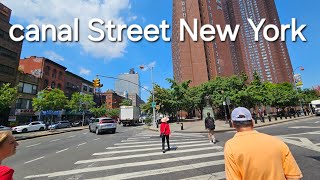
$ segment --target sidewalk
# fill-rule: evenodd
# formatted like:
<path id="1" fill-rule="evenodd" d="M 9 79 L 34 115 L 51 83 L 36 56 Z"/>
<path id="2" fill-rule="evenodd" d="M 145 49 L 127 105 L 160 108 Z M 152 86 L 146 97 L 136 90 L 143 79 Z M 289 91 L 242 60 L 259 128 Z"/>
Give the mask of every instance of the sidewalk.
<path id="1" fill-rule="evenodd" d="M 29 139 L 31 139 L 44 136 L 48 136 L 58 134 L 69 132 L 75 131 L 79 131 L 84 129 L 88 129 L 88 126 L 85 126 L 81 127 L 75 127 L 62 129 L 50 130 L 43 131 L 31 132 L 25 133 L 13 134 L 17 141 Z"/>
<path id="2" fill-rule="evenodd" d="M 170 128 L 172 132 L 187 133 L 207 133 L 207 130 L 205 130 L 204 123 L 201 119 L 197 121 L 187 122 L 178 123 L 180 124 L 174 123 L 170 123 Z M 276 121 L 273 117 L 270 123 L 266 117 L 265 123 L 264 123 L 259 120 L 257 124 L 254 124 L 255 127 L 260 127 L 283 123 L 293 121 L 312 118 L 312 117 L 316 117 L 314 115 L 310 115 L 308 116 L 303 116 L 290 119 L 289 116 L 287 119 L 283 118 L 282 119 L 278 118 Z M 236 130 L 234 128 L 230 128 L 228 124 L 224 123 L 226 122 L 222 120 L 216 120 L 215 123 L 216 127 L 215 132 L 223 132 Z M 151 126 L 145 126 L 150 130 L 155 131 L 159 131 L 159 129 Z M 181 130 L 181 127 L 183 123 L 183 130 Z"/>

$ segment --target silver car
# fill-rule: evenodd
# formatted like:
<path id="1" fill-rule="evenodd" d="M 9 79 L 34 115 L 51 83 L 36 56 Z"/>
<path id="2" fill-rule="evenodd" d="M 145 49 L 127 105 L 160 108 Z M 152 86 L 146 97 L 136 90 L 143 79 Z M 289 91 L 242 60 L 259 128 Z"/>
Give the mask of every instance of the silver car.
<path id="1" fill-rule="evenodd" d="M 114 119 L 107 117 L 101 117 L 92 120 L 89 125 L 89 131 L 91 132 L 95 132 L 97 135 L 100 134 L 105 131 L 109 131 L 114 134 L 116 131 L 117 125 L 117 121 Z"/>
<path id="2" fill-rule="evenodd" d="M 13 130 L 9 127 L 5 127 L 7 126 L 0 125 L 0 131 L 10 131 Z"/>

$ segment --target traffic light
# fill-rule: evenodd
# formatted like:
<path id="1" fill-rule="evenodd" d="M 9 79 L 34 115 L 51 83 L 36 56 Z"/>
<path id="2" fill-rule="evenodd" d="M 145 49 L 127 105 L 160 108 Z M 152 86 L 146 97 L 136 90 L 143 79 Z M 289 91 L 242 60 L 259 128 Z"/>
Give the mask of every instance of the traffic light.
<path id="1" fill-rule="evenodd" d="M 103 87 L 103 84 L 100 84 L 100 79 L 96 78 L 97 79 L 93 80 L 93 87 Z"/>

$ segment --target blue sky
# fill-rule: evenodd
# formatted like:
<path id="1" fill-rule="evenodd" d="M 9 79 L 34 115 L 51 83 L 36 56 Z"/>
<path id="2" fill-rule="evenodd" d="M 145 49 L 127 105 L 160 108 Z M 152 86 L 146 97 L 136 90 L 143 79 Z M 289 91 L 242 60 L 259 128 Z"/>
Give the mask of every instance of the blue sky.
<path id="1" fill-rule="evenodd" d="M 121 43 L 114 44 L 106 42 L 94 43 L 85 41 L 88 34 L 88 28 L 87 24 L 88 20 L 95 17 L 103 19 L 105 22 L 112 19 L 118 22 L 128 24 L 138 24 L 144 27 L 149 24 L 154 24 L 159 25 L 162 20 L 167 20 L 168 24 L 171 24 L 172 8 L 172 0 L 108 0 L 104 1 L 96 0 L 86 1 L 70 0 L 66 1 L 60 0 L 48 0 L 38 1 L 26 0 L 22 1 L 12 0 L 0 0 L 12 10 L 11 24 L 21 24 L 25 26 L 32 23 L 41 24 L 53 24 L 57 25 L 66 24 L 71 24 L 74 17 L 80 18 L 81 28 L 80 42 L 76 43 L 54 43 L 49 41 L 40 43 L 36 43 L 24 42 L 21 57 L 24 58 L 32 55 L 49 58 L 65 66 L 68 70 L 85 78 L 91 81 L 98 74 L 116 77 L 118 74 L 128 72 L 130 68 L 134 68 L 140 75 L 141 81 L 141 85 L 147 88 L 151 89 L 151 70 L 141 71 L 139 65 L 154 65 L 154 82 L 164 87 L 170 86 L 164 78 L 173 78 L 173 72 L 171 58 L 171 44 L 160 40 L 152 43 L 144 41 L 136 42 L 125 41 Z M 307 24 L 307 28 L 304 32 L 308 42 L 303 42 L 299 41 L 295 42 L 288 41 L 287 44 L 293 67 L 303 66 L 306 69 L 301 73 L 305 89 L 319 84 L 319 77 L 317 73 L 320 66 L 318 56 L 320 41 L 320 25 L 318 17 L 320 17 L 319 10 L 320 1 L 315 0 L 302 3 L 300 0 L 290 0 L 290 2 L 281 0 L 275 0 L 282 25 L 283 24 L 291 23 L 291 18 L 297 18 L 299 24 Z M 104 85 L 104 89 L 114 89 L 114 79 L 102 79 L 100 80 Z M 142 97 L 144 100 L 149 96 L 148 92 L 142 90 Z M 290 32 L 287 37 L 291 37 Z M 172 35 L 170 30 L 168 34 Z"/>

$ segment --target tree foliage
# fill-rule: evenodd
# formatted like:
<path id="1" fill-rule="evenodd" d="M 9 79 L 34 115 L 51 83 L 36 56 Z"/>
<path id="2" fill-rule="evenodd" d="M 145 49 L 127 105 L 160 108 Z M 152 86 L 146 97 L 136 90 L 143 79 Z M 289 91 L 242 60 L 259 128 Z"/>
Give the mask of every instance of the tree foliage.
<path id="1" fill-rule="evenodd" d="M 64 92 L 58 89 L 54 89 L 50 90 L 43 90 L 38 93 L 38 97 L 34 98 L 33 99 L 33 106 L 34 110 L 38 111 L 45 110 L 49 110 L 56 111 L 64 109 L 68 103 L 67 97 L 65 96 Z"/>
<path id="2" fill-rule="evenodd" d="M 132 100 L 129 99 L 125 99 L 121 101 L 123 102 L 120 103 L 120 106 L 132 106 Z"/>
<path id="3" fill-rule="evenodd" d="M 95 103 L 92 95 L 88 94 L 82 94 L 78 92 L 74 93 L 73 92 L 71 99 L 68 104 L 67 107 L 71 109 L 74 112 L 83 112 L 93 107 L 94 107 Z"/>
<path id="4" fill-rule="evenodd" d="M 89 109 L 91 113 L 93 113 L 95 117 L 99 117 L 104 116 L 107 114 L 107 110 L 105 106 L 101 106 L 99 107 L 93 107 Z"/>
<path id="5" fill-rule="evenodd" d="M 15 87 L 10 87 L 10 85 L 8 82 L 7 84 L 3 84 L 0 88 L 0 112 L 1 112 L 5 110 L 10 107 L 11 104 L 16 101 L 16 100 L 18 96 L 17 88 Z"/>

